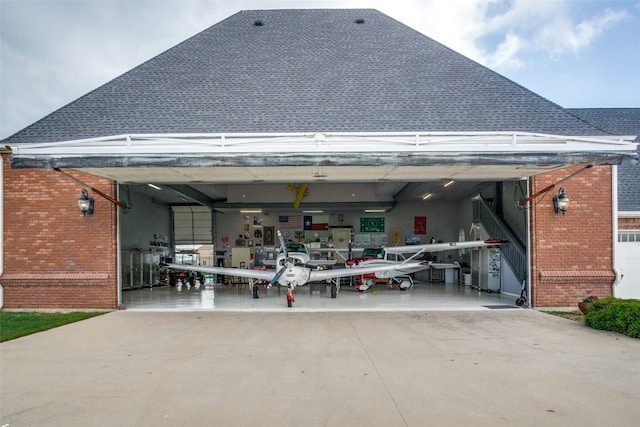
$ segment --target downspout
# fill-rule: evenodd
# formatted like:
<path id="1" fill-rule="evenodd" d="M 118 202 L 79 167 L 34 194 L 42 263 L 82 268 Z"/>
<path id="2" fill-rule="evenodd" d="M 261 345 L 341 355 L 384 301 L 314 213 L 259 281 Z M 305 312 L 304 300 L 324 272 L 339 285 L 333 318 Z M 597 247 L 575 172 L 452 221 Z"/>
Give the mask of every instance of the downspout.
<path id="1" fill-rule="evenodd" d="M 526 287 L 528 307 L 533 308 L 532 304 L 531 283 L 531 266 L 532 262 L 531 247 L 531 222 L 530 209 L 526 209 L 525 212 L 527 236 L 526 248 L 527 260 L 527 268 Z M 526 188 L 530 189 L 531 181 L 530 183 L 530 178 L 527 178 L 527 184 Z"/>
<path id="2" fill-rule="evenodd" d="M 615 274 L 615 278 L 611 286 L 611 293 L 615 298 L 615 288 L 619 283 L 621 279 L 620 273 L 617 269 L 617 255 L 618 225 L 618 192 L 617 165 L 613 165 L 612 168 L 612 268 Z"/>
<path id="3" fill-rule="evenodd" d="M 119 209 L 115 208 L 116 212 L 116 242 L 117 274 L 117 305 L 120 310 L 125 308 L 122 301 L 122 267 L 121 250 L 120 213 Z M 117 181 L 115 182 L 116 188 L 116 194 L 117 200 L 120 200 L 120 186 Z"/>

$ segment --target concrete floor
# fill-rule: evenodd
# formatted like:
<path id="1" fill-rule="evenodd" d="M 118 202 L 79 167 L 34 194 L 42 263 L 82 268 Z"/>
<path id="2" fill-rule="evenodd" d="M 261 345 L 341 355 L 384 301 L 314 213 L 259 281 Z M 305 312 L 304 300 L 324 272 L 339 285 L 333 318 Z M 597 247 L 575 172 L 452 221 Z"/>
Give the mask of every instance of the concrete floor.
<path id="1" fill-rule="evenodd" d="M 516 308 L 515 301 L 517 296 L 492 292 L 480 291 L 464 284 L 448 283 L 417 283 L 407 291 L 401 291 L 397 288 L 391 289 L 385 284 L 376 284 L 372 290 L 364 293 L 359 292 L 352 286 L 342 285 L 336 299 L 330 298 L 330 287 L 323 283 L 307 285 L 294 290 L 295 303 L 291 309 L 286 306 L 286 287 L 275 286 L 268 290 L 263 285 L 259 287 L 260 291 L 258 300 L 252 297 L 251 287 L 247 284 L 234 285 L 207 284 L 199 286 L 157 287 L 123 291 L 124 309 L 132 311 L 254 311 L 274 312 L 291 310 L 312 312 L 325 311 L 395 311 L 446 310 L 485 310 L 491 308 L 509 306 Z"/>

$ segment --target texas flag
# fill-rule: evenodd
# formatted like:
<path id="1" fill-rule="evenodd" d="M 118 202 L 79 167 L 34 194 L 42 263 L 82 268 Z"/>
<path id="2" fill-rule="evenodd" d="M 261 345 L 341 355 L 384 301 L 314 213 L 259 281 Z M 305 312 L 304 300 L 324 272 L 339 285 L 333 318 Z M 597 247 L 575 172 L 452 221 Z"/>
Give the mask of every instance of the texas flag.
<path id="1" fill-rule="evenodd" d="M 329 218 L 328 216 L 304 216 L 304 230 L 328 230 L 328 226 Z"/>

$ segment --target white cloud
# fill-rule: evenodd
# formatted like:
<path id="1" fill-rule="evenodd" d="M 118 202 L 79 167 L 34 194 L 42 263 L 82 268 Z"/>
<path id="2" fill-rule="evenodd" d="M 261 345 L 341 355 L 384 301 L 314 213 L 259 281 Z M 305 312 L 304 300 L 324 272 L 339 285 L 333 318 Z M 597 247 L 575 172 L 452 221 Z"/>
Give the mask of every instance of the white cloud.
<path id="1" fill-rule="evenodd" d="M 608 29 L 614 26 L 628 17 L 628 12 L 621 10 L 616 11 L 609 9 L 599 13 L 591 12 L 591 16 L 578 21 L 575 16 L 589 14 L 588 8 L 582 9 L 585 3 L 566 0 L 550 1 L 515 0 L 511 8 L 500 14 L 487 18 L 489 33 L 502 33 L 506 31 L 511 38 L 516 37 L 520 42 L 520 48 L 514 55 L 520 54 L 520 59 L 514 56 L 510 61 L 504 61 L 505 66 L 515 65 L 520 66 L 524 64 L 523 56 L 535 52 L 545 52 L 551 58 L 558 59 L 567 54 L 575 54 L 590 45 Z M 488 56 L 489 64 L 504 46 L 499 45 L 494 53 Z M 510 40 L 504 39 L 503 44 Z"/>
<path id="2" fill-rule="evenodd" d="M 389 15 L 424 34 L 473 59 L 488 66 L 504 70 L 520 68 L 527 65 L 526 58 L 534 52 L 545 52 L 549 57 L 558 58 L 568 54 L 574 54 L 587 47 L 607 30 L 627 17 L 628 13 L 622 10 L 616 11 L 609 9 L 599 13 L 591 11 L 591 15 L 579 21 L 575 16 L 588 13 L 585 3 L 568 0 L 540 1 L 522 0 L 507 1 L 503 0 L 398 0 L 391 2 L 380 0 L 359 1 L 351 0 L 342 7 L 373 7 Z"/>
<path id="3" fill-rule="evenodd" d="M 546 47 L 545 50 L 549 51 L 552 56 L 557 57 L 569 53 L 575 53 L 588 46 L 606 30 L 628 17 L 628 13 L 624 11 L 614 11 L 608 8 L 602 14 L 574 23 L 567 19 L 555 23 L 556 25 L 545 28 L 545 31 L 541 32 L 538 42 L 538 47 Z"/>
<path id="4" fill-rule="evenodd" d="M 504 41 L 499 44 L 494 52 L 486 58 L 487 66 L 503 69 L 516 69 L 524 66 L 524 62 L 518 57 L 519 53 L 523 50 L 524 44 L 520 37 L 510 32 L 506 34 Z"/>

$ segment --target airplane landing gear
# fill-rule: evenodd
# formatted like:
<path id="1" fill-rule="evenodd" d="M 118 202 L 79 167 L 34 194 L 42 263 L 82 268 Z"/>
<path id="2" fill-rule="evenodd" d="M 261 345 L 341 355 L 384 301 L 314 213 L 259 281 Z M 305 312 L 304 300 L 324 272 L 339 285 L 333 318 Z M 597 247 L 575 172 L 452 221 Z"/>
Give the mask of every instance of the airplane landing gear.
<path id="1" fill-rule="evenodd" d="M 405 291 L 414 286 L 413 280 L 410 275 L 405 277 L 391 278 L 390 282 L 391 285 L 395 284 L 399 289 L 401 291 Z"/>

